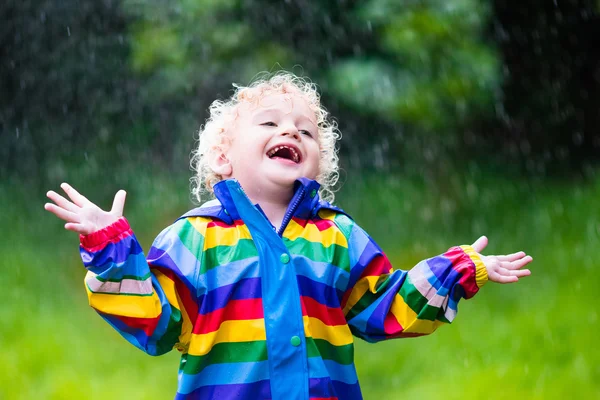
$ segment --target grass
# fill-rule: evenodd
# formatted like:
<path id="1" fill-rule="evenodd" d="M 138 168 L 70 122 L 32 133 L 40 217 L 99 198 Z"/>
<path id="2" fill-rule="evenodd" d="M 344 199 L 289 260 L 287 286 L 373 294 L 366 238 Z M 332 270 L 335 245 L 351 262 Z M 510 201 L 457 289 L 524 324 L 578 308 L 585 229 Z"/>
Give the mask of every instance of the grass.
<path id="1" fill-rule="evenodd" d="M 481 399 L 535 399 L 596 398 L 600 396 L 600 354 L 596 345 L 599 327 L 596 287 L 600 277 L 598 255 L 600 244 L 600 180 L 588 183 L 514 182 L 501 177 L 469 172 L 435 188 L 418 181 L 395 177 L 381 177 L 348 182 L 338 196 L 340 204 L 379 242 L 397 268 L 409 268 L 421 259 L 440 253 L 453 245 L 473 242 L 482 233 L 491 239 L 486 254 L 503 253 L 524 249 L 534 257 L 533 276 L 513 285 L 488 284 L 473 300 L 461 302 L 456 322 L 427 337 L 372 344 L 356 341 L 356 363 L 365 399 Z M 152 359 L 124 341 L 88 307 L 82 284 L 84 272 L 77 254 L 77 236 L 62 229 L 61 223 L 43 210 L 45 188 L 22 187 L 9 182 L 0 184 L 1 227 L 0 304 L 0 346 L 0 399 L 171 399 L 176 391 L 177 352 Z M 145 173 L 135 179 L 120 178 L 119 182 L 129 190 L 126 213 L 146 250 L 156 233 L 188 208 L 187 178 L 153 177 Z M 70 180 L 106 208 L 116 188 L 92 184 L 105 179 L 91 180 L 76 176 Z"/>

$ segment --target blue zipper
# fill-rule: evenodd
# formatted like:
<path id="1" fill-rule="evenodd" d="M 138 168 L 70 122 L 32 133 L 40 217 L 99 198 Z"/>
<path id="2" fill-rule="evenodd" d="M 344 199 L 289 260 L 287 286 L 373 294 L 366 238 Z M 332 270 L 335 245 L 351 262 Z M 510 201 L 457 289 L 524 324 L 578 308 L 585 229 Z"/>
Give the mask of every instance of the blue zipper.
<path id="1" fill-rule="evenodd" d="M 305 194 L 306 190 L 304 186 L 302 186 L 300 191 L 295 194 L 291 207 L 289 207 L 282 221 L 282 223 L 277 233 L 281 237 L 284 231 L 291 219 L 298 206 L 302 200 Z"/>

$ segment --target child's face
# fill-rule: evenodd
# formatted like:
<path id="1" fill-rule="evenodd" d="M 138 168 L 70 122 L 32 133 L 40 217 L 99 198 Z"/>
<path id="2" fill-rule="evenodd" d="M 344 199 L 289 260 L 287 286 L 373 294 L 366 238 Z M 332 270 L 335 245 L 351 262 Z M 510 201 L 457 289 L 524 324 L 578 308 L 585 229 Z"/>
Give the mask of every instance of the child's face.
<path id="1" fill-rule="evenodd" d="M 264 194 L 281 192 L 282 197 L 289 196 L 296 179 L 303 177 L 315 179 L 319 172 L 320 151 L 316 116 L 305 99 L 299 94 L 288 93 L 267 95 L 255 103 L 240 103 L 236 120 L 227 133 L 231 140 L 230 146 L 224 153 L 225 162 L 229 162 L 230 172 L 221 175 L 225 178 L 236 178 L 248 194 Z"/>

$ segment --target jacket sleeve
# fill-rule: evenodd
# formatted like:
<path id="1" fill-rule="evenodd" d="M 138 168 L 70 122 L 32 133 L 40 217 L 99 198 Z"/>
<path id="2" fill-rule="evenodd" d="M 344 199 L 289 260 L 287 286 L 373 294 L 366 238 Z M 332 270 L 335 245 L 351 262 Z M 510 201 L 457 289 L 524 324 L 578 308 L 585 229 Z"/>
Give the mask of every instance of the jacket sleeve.
<path id="1" fill-rule="evenodd" d="M 487 281 L 487 271 L 480 258 L 471 246 L 453 247 L 441 255 L 422 261 L 408 271 L 398 270 L 394 271 L 386 255 L 364 230 L 347 217 L 339 219 L 347 236 L 350 266 L 350 275 L 347 288 L 343 295 L 341 304 L 347 321 L 353 334 L 369 342 L 374 342 L 390 338 L 419 336 L 432 333 L 442 324 L 452 322 L 456 315 L 458 302 L 462 298 L 472 298 Z"/>
<path id="2" fill-rule="evenodd" d="M 110 226 L 86 236 L 81 236 L 80 251 L 83 262 L 88 271 L 85 278 L 85 283 L 90 305 L 114 328 L 132 344 L 151 355 L 160 355 L 169 351 L 174 347 L 183 352 L 187 351 L 198 308 L 195 285 L 199 262 L 185 243 L 194 241 L 185 220 L 180 220 L 165 230 L 156 238 L 146 258 L 139 243 L 125 218 L 121 218 Z"/>

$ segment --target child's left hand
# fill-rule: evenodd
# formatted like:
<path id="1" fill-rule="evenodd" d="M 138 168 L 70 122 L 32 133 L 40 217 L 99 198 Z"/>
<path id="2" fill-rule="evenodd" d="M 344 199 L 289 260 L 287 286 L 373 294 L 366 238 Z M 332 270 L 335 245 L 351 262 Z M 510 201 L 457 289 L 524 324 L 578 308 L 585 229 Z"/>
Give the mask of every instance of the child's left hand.
<path id="1" fill-rule="evenodd" d="M 472 247 L 480 256 L 487 270 L 489 280 L 498 283 L 513 283 L 518 281 L 522 277 L 529 276 L 531 273 L 529 269 L 520 269 L 533 261 L 532 257 L 527 255 L 522 251 L 513 254 L 494 256 L 495 255 L 486 256 L 479 253 L 487 246 L 488 242 L 487 237 L 483 236 L 476 240 Z"/>

